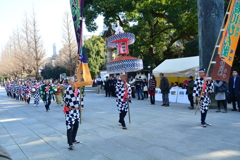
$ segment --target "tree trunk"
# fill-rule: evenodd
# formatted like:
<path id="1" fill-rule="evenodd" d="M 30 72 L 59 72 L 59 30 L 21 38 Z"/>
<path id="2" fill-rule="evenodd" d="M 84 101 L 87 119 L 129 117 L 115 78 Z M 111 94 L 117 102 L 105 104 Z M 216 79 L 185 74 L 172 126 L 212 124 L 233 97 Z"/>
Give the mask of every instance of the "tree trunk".
<path id="1" fill-rule="evenodd" d="M 207 69 L 215 46 L 222 22 L 224 18 L 224 0 L 198 0 L 198 20 L 199 40 L 199 48 L 200 64 L 200 68 L 202 68 Z"/>

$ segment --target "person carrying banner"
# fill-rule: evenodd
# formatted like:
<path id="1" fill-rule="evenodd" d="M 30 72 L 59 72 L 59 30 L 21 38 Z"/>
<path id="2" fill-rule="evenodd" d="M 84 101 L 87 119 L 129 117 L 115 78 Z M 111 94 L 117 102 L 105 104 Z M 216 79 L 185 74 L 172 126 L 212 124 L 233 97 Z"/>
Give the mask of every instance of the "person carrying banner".
<path id="1" fill-rule="evenodd" d="M 101 94 L 101 90 L 103 83 L 103 82 L 100 76 L 96 79 L 97 86 L 97 90 L 98 88 L 97 94 Z"/>
<path id="2" fill-rule="evenodd" d="M 211 102 L 209 93 L 213 93 L 213 84 L 212 80 L 206 78 L 205 75 L 205 71 L 204 69 L 200 69 L 199 72 L 199 77 L 197 78 L 196 79 L 194 83 L 193 96 L 196 97 L 197 101 L 198 101 L 199 107 L 201 114 L 201 125 L 202 127 L 211 126 L 211 124 L 206 123 L 205 119 L 206 121 L 207 112 Z"/>
<path id="3" fill-rule="evenodd" d="M 65 104 L 64 108 L 65 118 L 67 130 L 67 141 L 69 145 L 69 147 L 68 148 L 72 150 L 74 147 L 73 143 L 77 144 L 81 142 L 79 141 L 77 141 L 76 138 L 77 133 L 79 125 L 79 110 L 81 111 L 83 106 L 79 107 L 80 103 L 80 91 L 79 89 L 75 87 L 74 82 L 75 84 L 75 79 L 74 77 L 70 77 L 68 81 L 69 85 L 67 88 L 65 92 L 64 99 Z M 82 96 L 82 100 L 83 102 L 83 98 Z"/>
<path id="4" fill-rule="evenodd" d="M 116 86 L 116 94 L 117 98 L 116 99 L 116 103 L 118 108 L 119 114 L 119 123 L 122 127 L 122 129 L 127 129 L 124 119 L 128 111 L 128 102 L 131 98 L 131 93 L 132 91 L 130 86 L 127 82 L 127 77 L 124 73 L 120 75 L 120 80 L 117 81 Z"/>
<path id="5" fill-rule="evenodd" d="M 42 99 L 45 105 L 46 111 L 47 113 L 50 109 L 50 107 L 49 107 L 51 103 L 52 95 L 53 94 L 55 93 L 53 88 L 50 84 L 50 81 L 49 80 L 45 80 L 45 84 L 41 86 L 40 93 Z"/>

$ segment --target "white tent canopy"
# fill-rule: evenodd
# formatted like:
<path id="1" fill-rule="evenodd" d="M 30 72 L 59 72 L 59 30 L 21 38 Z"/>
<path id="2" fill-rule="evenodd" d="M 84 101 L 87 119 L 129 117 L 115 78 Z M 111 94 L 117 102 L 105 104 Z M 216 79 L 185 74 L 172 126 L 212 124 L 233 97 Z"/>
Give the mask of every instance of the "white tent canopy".
<path id="1" fill-rule="evenodd" d="M 153 73 L 156 77 L 157 76 L 161 73 L 165 73 L 163 74 L 167 77 L 183 77 L 194 76 L 195 74 L 196 69 L 200 68 L 199 67 L 199 56 L 195 56 L 193 57 L 180 58 L 172 59 L 167 59 L 160 64 L 154 69 L 153 68 Z"/>

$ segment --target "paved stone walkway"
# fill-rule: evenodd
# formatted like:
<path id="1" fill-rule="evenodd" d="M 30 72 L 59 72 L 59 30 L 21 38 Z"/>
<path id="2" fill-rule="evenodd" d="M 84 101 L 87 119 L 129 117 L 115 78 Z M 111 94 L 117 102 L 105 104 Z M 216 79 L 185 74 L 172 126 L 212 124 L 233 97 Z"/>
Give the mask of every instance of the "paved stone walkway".
<path id="1" fill-rule="evenodd" d="M 28 105 L 25 103 L 11 99 L 7 97 L 3 88 L 0 88 L 0 145 L 6 148 L 14 160 L 19 160 L 34 159 L 38 160 L 42 159 L 55 160 L 63 160 L 67 159 L 76 160 L 106 160 L 110 159 L 115 160 L 190 160 L 200 159 L 223 160 L 240 160 L 240 113 L 230 111 L 226 114 L 222 113 L 216 113 L 213 109 L 208 111 L 207 122 L 212 124 L 212 126 L 205 128 L 200 127 L 200 114 L 194 115 L 194 111 L 187 109 L 188 105 L 183 104 L 171 103 L 171 107 L 162 107 L 160 102 L 156 102 L 156 105 L 150 105 L 149 100 L 138 100 L 134 99 L 131 105 L 131 113 L 132 123 L 128 124 L 128 117 L 126 117 L 128 130 L 122 130 L 118 123 L 118 115 L 117 108 L 115 104 L 115 98 L 110 97 L 106 97 L 102 94 L 98 94 L 91 88 L 86 88 L 85 106 L 82 123 L 79 128 L 77 139 L 83 143 L 75 145 L 75 149 L 71 151 L 67 149 L 66 131 L 62 106 L 58 106 L 52 101 L 51 110 L 46 113 L 42 101 L 39 107 L 34 107 L 33 104 Z"/>

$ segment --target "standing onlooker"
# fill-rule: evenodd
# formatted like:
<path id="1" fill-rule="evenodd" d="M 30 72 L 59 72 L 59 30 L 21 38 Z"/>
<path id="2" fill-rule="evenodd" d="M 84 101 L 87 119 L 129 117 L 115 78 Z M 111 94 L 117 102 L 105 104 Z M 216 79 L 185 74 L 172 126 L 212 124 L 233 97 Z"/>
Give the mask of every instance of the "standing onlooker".
<path id="1" fill-rule="evenodd" d="M 110 92 L 112 97 L 114 97 L 114 93 L 115 95 L 114 91 L 115 92 L 114 86 L 113 77 L 111 75 L 109 81 L 110 88 Z"/>
<path id="2" fill-rule="evenodd" d="M 105 83 L 104 87 L 106 95 L 105 97 L 110 97 L 110 85 L 109 80 L 107 75 L 105 82 L 104 80 L 104 84 Z"/>
<path id="3" fill-rule="evenodd" d="M 135 98 L 135 89 L 136 91 L 135 84 L 135 79 L 131 76 L 129 83 L 131 87 L 132 93 L 132 98 Z"/>
<path id="4" fill-rule="evenodd" d="M 138 100 L 141 100 L 139 99 L 144 100 L 143 91 L 143 84 L 142 80 L 137 78 L 135 82 L 137 92 L 138 96 Z"/>
<path id="5" fill-rule="evenodd" d="M 92 87 L 95 87 L 96 83 L 94 78 L 92 81 L 93 82 Z"/>
<path id="6" fill-rule="evenodd" d="M 233 70 L 232 73 L 232 77 L 230 78 L 229 85 L 229 93 L 232 100 L 232 104 L 233 108 L 232 111 L 237 111 L 236 105 L 236 101 L 237 101 L 239 112 L 240 110 L 240 77 L 238 76 L 238 72 L 235 70 Z"/>
<path id="7" fill-rule="evenodd" d="M 161 77 L 160 84 L 160 88 L 161 90 L 163 103 L 162 106 L 164 106 L 168 107 L 169 105 L 169 92 L 170 88 L 168 80 L 166 77 L 165 78 L 163 73 L 160 73 L 160 79 Z"/>
<path id="8" fill-rule="evenodd" d="M 118 77 L 116 76 L 114 77 L 112 83 L 113 81 L 113 96 L 116 97 L 116 86 L 118 79 Z"/>
<path id="9" fill-rule="evenodd" d="M 147 98 L 148 100 L 148 81 L 147 83 L 146 79 L 144 79 L 143 84 L 143 88 L 144 98 Z"/>
<path id="10" fill-rule="evenodd" d="M 187 87 L 188 100 L 189 100 L 191 107 L 190 105 L 189 109 L 194 109 L 194 104 L 193 95 L 194 81 L 192 76 L 191 75 L 188 79 L 188 85 L 187 83 L 185 84 Z"/>
<path id="11" fill-rule="evenodd" d="M 149 89 L 150 99 L 151 104 L 155 104 L 155 94 L 156 92 L 155 91 L 157 83 L 155 79 L 155 76 L 153 75 L 152 74 L 149 81 L 149 85 L 147 86 L 149 86 L 148 91 Z"/>
<path id="12" fill-rule="evenodd" d="M 201 126 L 203 127 L 210 126 L 212 125 L 205 122 L 208 110 L 209 107 L 211 102 L 209 94 L 213 92 L 213 84 L 211 80 L 206 78 L 205 75 L 205 71 L 204 69 L 200 69 L 199 72 L 199 77 L 197 78 L 196 79 L 194 83 L 193 96 L 195 96 L 198 102 L 200 111 L 201 113 Z"/>
<path id="13" fill-rule="evenodd" d="M 224 107 L 224 111 L 221 113 L 227 113 L 227 108 L 226 95 L 227 87 L 222 87 L 226 85 L 226 82 L 221 81 L 217 80 L 218 81 L 214 82 L 214 86 L 215 100 L 217 100 L 218 106 L 218 110 L 215 112 L 221 112 L 220 108 L 220 104 L 222 103 Z M 219 88 L 226 88 L 226 90 L 222 90 Z"/>
<path id="14" fill-rule="evenodd" d="M 100 76 L 96 79 L 97 89 L 98 87 L 98 92 L 96 93 L 101 94 L 101 88 L 103 84 L 103 82 Z"/>

